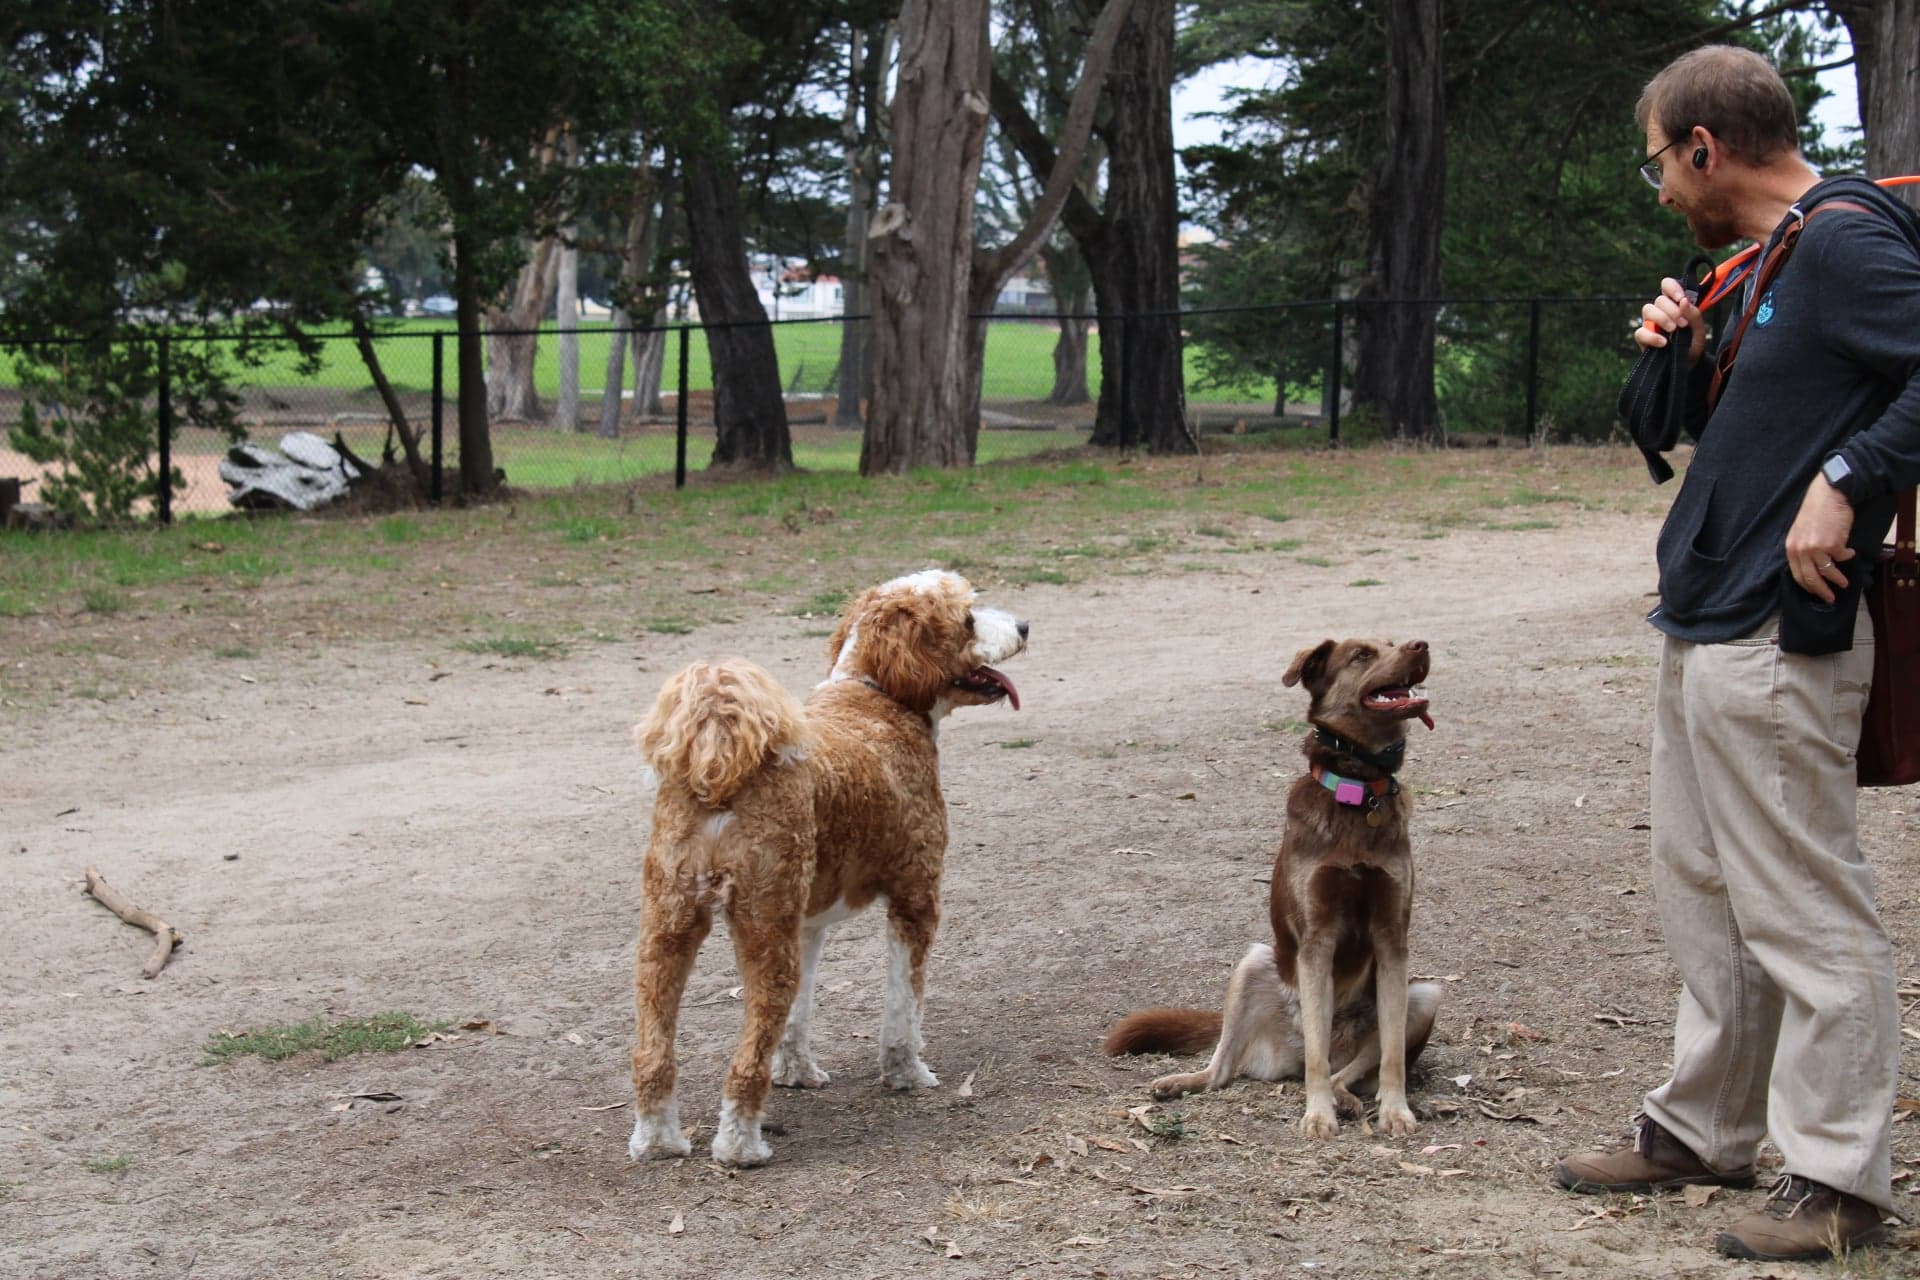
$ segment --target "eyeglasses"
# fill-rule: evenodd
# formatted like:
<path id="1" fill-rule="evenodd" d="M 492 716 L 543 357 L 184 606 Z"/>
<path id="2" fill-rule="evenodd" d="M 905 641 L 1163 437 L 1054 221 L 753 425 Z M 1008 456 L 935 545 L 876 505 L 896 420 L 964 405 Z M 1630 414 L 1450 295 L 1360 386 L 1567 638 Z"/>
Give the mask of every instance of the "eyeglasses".
<path id="1" fill-rule="evenodd" d="M 1657 191 L 1663 187 L 1663 176 L 1661 168 L 1657 162 L 1660 156 L 1683 140 L 1684 136 L 1671 139 L 1669 143 L 1645 158 L 1638 168 L 1641 175 Z"/>

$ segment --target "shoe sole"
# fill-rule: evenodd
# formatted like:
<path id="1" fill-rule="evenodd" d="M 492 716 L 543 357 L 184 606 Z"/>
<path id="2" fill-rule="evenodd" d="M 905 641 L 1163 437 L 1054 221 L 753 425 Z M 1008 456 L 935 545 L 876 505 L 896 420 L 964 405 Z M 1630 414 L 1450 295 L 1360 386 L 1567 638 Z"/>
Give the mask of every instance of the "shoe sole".
<path id="1" fill-rule="evenodd" d="M 1696 1175 L 1664 1180 L 1610 1183 L 1591 1182 L 1574 1175 L 1562 1165 L 1556 1168 L 1556 1179 L 1564 1189 L 1577 1194 L 1646 1193 L 1696 1185 L 1721 1187 L 1739 1190 L 1750 1189 L 1757 1185 L 1757 1175 L 1751 1173 L 1730 1175 Z"/>
<path id="2" fill-rule="evenodd" d="M 1743 1260 L 1804 1262 L 1824 1262 L 1834 1260 L 1855 1249 L 1885 1243 L 1887 1232 L 1883 1226 L 1862 1234 L 1842 1244 L 1842 1253 L 1837 1254 L 1825 1245 L 1797 1253 L 1769 1253 L 1754 1249 L 1739 1237 L 1730 1233 L 1720 1233 L 1715 1240 L 1715 1250 L 1725 1257 Z"/>

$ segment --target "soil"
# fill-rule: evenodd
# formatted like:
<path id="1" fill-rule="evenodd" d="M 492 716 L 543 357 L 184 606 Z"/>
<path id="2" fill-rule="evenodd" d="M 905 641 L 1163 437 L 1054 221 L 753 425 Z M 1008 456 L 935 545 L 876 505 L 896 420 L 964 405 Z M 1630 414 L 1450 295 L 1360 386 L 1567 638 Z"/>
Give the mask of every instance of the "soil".
<path id="1" fill-rule="evenodd" d="M 635 1165 L 626 1156 L 630 957 L 649 800 L 628 731 L 665 674 L 696 656 L 748 654 L 802 691 L 822 675 L 820 620 L 744 610 L 734 623 L 586 648 L 551 662 L 504 660 L 366 628 L 328 641 L 289 640 L 250 662 L 193 653 L 118 660 L 131 697 L 59 700 L 0 719 L 0 932 L 0 1272 L 25 1277 L 490 1276 L 1786 1276 L 1814 1270 L 1719 1261 L 1707 1243 L 1764 1194 L 1572 1198 L 1549 1183 L 1554 1154 L 1616 1139 L 1668 1063 L 1677 978 L 1666 959 L 1649 882 L 1645 777 L 1656 636 L 1644 623 L 1657 517 L 1593 512 L 1561 529 L 1370 537 L 1382 553 L 1320 565 L 1261 551 L 1080 585 L 1003 588 L 992 600 L 1031 619 L 1033 648 L 1010 666 L 1026 708 L 956 714 L 942 732 L 954 839 L 929 983 L 928 1056 L 942 1087 L 899 1097 L 874 1083 L 884 953 L 871 912 L 835 930 L 823 964 L 815 1046 L 832 1086 L 774 1096 L 774 1164 L 730 1173 L 701 1158 Z M 1304 704 L 1278 677 L 1295 650 L 1330 635 L 1381 634 L 1430 640 L 1435 733 L 1416 732 L 1405 777 L 1417 794 L 1414 970 L 1442 982 L 1447 1000 L 1413 1094 L 1425 1124 L 1403 1141 L 1347 1127 L 1330 1143 L 1299 1138 L 1300 1088 L 1257 1083 L 1151 1107 L 1146 1084 L 1170 1059 L 1106 1060 L 1096 1047 L 1111 1019 L 1144 1003 L 1217 1003 L 1232 963 L 1265 929 L 1266 880 Z M 200 1065 L 212 1033 L 391 1011 L 453 1023 L 429 1044 L 398 1052 Z M 696 968 L 681 1026 L 682 1109 L 703 1151 L 740 1014 L 728 947 L 716 935 Z M 1862 826 L 1903 975 L 1920 972 L 1914 791 L 1862 792 Z M 80 892 L 87 864 L 186 936 L 160 977 L 138 976 L 152 942 Z M 1896 1123 L 1896 1195 L 1906 1205 L 1920 1166 L 1920 1123 Z M 1864 1275 L 1915 1274 L 1915 1232 L 1859 1261 Z M 1911 1052 L 1900 1093 L 1920 1094 Z"/>

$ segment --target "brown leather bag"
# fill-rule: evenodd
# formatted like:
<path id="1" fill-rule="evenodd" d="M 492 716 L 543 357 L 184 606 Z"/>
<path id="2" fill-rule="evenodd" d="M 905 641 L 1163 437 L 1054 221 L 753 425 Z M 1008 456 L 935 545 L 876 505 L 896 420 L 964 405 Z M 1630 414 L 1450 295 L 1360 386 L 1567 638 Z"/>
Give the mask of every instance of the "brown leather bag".
<path id="1" fill-rule="evenodd" d="M 1910 488 L 1899 499 L 1894 546 L 1882 548 L 1877 575 L 1866 595 L 1874 631 L 1874 672 L 1856 760 L 1858 784 L 1862 786 L 1896 786 L 1920 782 L 1920 563 L 1916 559 L 1916 494 Z"/>

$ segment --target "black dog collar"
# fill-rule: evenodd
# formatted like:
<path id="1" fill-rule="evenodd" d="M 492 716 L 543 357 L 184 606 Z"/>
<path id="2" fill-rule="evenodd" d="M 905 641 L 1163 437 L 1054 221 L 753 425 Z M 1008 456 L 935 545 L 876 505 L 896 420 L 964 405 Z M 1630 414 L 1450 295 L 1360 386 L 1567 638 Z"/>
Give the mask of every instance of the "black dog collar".
<path id="1" fill-rule="evenodd" d="M 1314 730 L 1319 745 L 1326 749 L 1355 759 L 1388 775 L 1397 772 L 1403 763 L 1406 744 L 1403 738 L 1382 752 L 1370 751 L 1316 724 Z"/>

